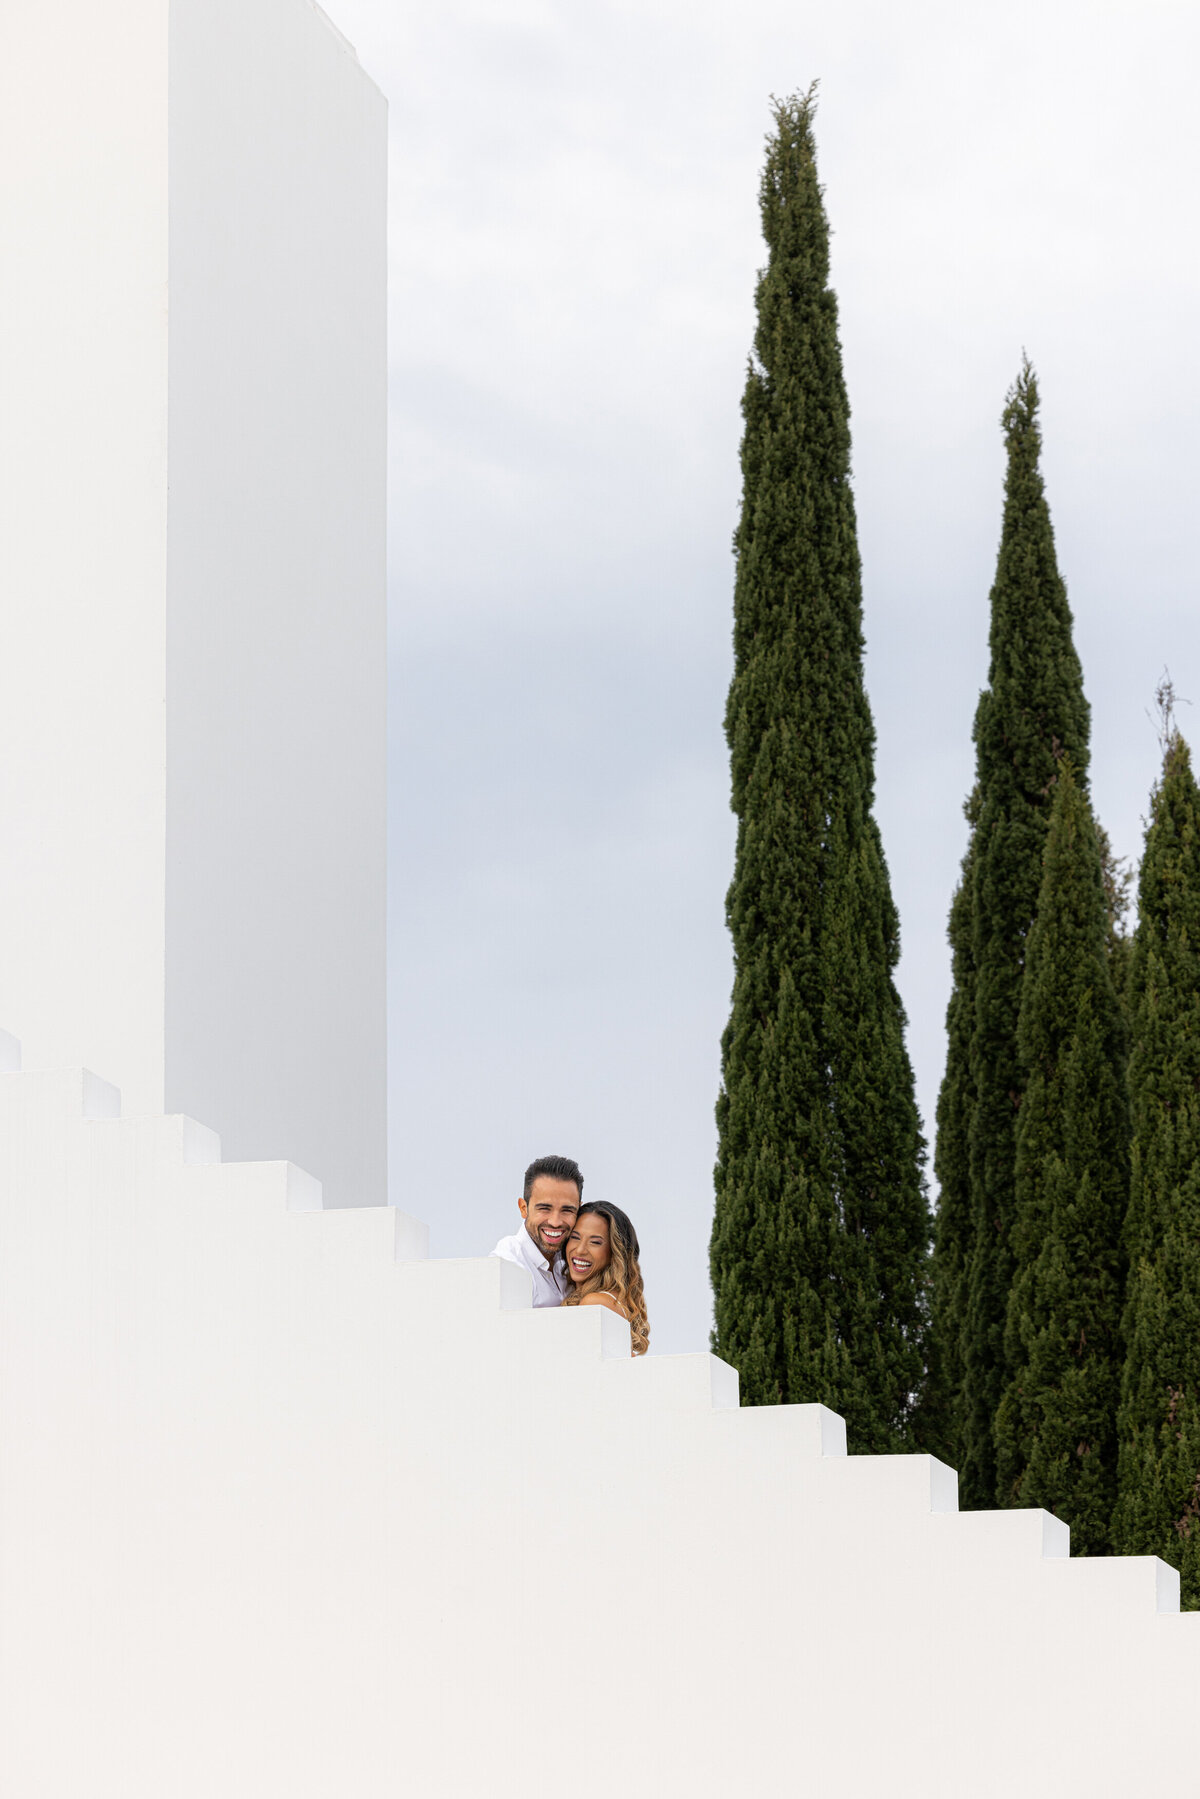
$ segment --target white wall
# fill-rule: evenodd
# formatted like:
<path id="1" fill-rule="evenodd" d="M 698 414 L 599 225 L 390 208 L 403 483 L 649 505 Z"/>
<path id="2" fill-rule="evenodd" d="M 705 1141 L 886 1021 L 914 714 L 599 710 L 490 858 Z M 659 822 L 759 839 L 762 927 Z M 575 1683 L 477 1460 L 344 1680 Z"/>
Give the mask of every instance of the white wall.
<path id="1" fill-rule="evenodd" d="M 328 1200 L 377 1204 L 386 1197 L 386 105 L 344 42 L 307 0 L 172 0 L 170 49 L 170 497 L 168 546 L 167 1101 L 219 1127 L 231 1155 L 290 1156 L 324 1181 Z"/>
<path id="2" fill-rule="evenodd" d="M 85 1061 L 119 1072 L 131 1106 L 162 1107 L 165 750 L 163 696 L 165 642 L 167 290 L 167 16 L 165 0 L 41 1 L 0 8 L 0 782 L 0 1013 L 24 1041 L 27 1062 Z"/>
<path id="3" fill-rule="evenodd" d="M 708 1355 L 629 1359 L 625 1324 L 597 1310 L 532 1312 L 527 1274 L 502 1261 L 397 1262 L 395 1215 L 383 1209 L 311 1211 L 312 1186 L 284 1164 L 218 1164 L 213 1136 L 181 1119 L 113 1119 L 104 1093 L 78 1074 L 0 1074 L 0 1789 L 7 1799 L 265 1799 L 558 1799 L 723 1799 L 780 1794 L 825 1799 L 1111 1799 L 1193 1791 L 1200 1688 L 1200 1614 L 1178 1615 L 1178 1579 L 1153 1558 L 1070 1561 L 1064 1529 L 1039 1511 L 958 1515 L 953 1474 L 925 1457 L 846 1457 L 841 1422 L 818 1405 L 738 1411 L 735 1375 Z"/>
<path id="4" fill-rule="evenodd" d="M 27 1065 L 84 1061 L 111 1071 L 133 1112 L 185 1105 L 222 1129 L 236 1153 L 290 1155 L 314 1171 L 334 1204 L 385 1197 L 385 758 L 386 106 L 344 41 L 310 0 L 44 0 L 0 14 L 0 392 L 0 1014 L 24 1041 Z"/>

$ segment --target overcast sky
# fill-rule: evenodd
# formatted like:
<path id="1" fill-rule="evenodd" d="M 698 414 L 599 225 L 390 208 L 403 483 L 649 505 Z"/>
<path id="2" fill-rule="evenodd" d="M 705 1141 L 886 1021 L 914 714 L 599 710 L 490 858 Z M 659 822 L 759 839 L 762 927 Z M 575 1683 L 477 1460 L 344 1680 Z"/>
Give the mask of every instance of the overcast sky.
<path id="1" fill-rule="evenodd" d="M 741 394 L 761 248 L 756 193 L 770 97 L 822 81 L 818 133 L 851 406 L 871 697 L 878 733 L 878 813 L 903 927 L 902 986 L 926 1124 L 941 1076 L 948 977 L 945 920 L 961 854 L 1004 474 L 998 415 L 1025 346 L 1042 381 L 1047 486 L 1093 712 L 1094 798 L 1119 852 L 1135 856 L 1159 752 L 1147 713 L 1164 664 L 1184 697 L 1200 698 L 1195 492 L 1200 482 L 1197 208 L 1200 14 L 1192 2 L 793 0 L 327 0 L 391 104 L 392 1197 L 431 1223 L 435 1255 L 481 1254 L 512 1223 L 524 1163 L 551 1149 L 579 1157 L 592 1190 L 626 1206 L 641 1232 L 655 1349 L 704 1347 L 719 1045 L 732 975 L 722 910 L 734 844 L 721 720 L 728 677 Z"/>

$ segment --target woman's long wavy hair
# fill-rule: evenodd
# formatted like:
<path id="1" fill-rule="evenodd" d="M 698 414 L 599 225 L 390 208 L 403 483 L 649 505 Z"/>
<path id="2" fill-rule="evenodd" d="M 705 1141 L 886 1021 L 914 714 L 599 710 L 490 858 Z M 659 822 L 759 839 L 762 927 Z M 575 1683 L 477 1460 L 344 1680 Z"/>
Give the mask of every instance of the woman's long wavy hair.
<path id="1" fill-rule="evenodd" d="M 578 1305 L 584 1297 L 599 1290 L 610 1294 L 630 1325 L 632 1356 L 646 1354 L 650 1333 L 639 1261 L 640 1249 L 636 1232 L 628 1216 L 611 1202 L 601 1200 L 585 1202 L 577 1215 L 574 1228 L 578 1228 L 586 1214 L 595 1214 L 607 1219 L 610 1236 L 610 1261 L 605 1268 L 577 1286 L 571 1281 L 569 1293 L 562 1303 L 566 1306 Z"/>

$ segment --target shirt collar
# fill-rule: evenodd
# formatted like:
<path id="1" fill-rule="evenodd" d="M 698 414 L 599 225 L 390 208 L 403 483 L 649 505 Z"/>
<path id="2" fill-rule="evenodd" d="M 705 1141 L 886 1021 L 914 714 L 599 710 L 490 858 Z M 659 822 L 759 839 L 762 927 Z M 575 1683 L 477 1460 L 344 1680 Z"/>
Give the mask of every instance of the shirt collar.
<path id="1" fill-rule="evenodd" d="M 553 1264 L 549 1263 L 522 1221 L 520 1232 L 523 1254 L 530 1264 L 544 1271 L 553 1273 L 558 1264 L 563 1261 L 564 1253 L 561 1248 L 557 1253 Z"/>

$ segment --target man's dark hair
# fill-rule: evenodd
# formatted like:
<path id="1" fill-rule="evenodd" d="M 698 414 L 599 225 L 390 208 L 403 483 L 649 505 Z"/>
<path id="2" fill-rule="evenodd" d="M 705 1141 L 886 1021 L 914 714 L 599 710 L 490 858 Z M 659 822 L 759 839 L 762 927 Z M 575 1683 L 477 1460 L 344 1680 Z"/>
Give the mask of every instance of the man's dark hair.
<path id="1" fill-rule="evenodd" d="M 548 1155 L 536 1159 L 529 1166 L 524 1175 L 523 1198 L 527 1203 L 531 1196 L 532 1185 L 537 1178 L 544 1176 L 558 1180 L 575 1182 L 581 1200 L 584 1179 L 578 1165 L 573 1159 L 558 1155 Z"/>

